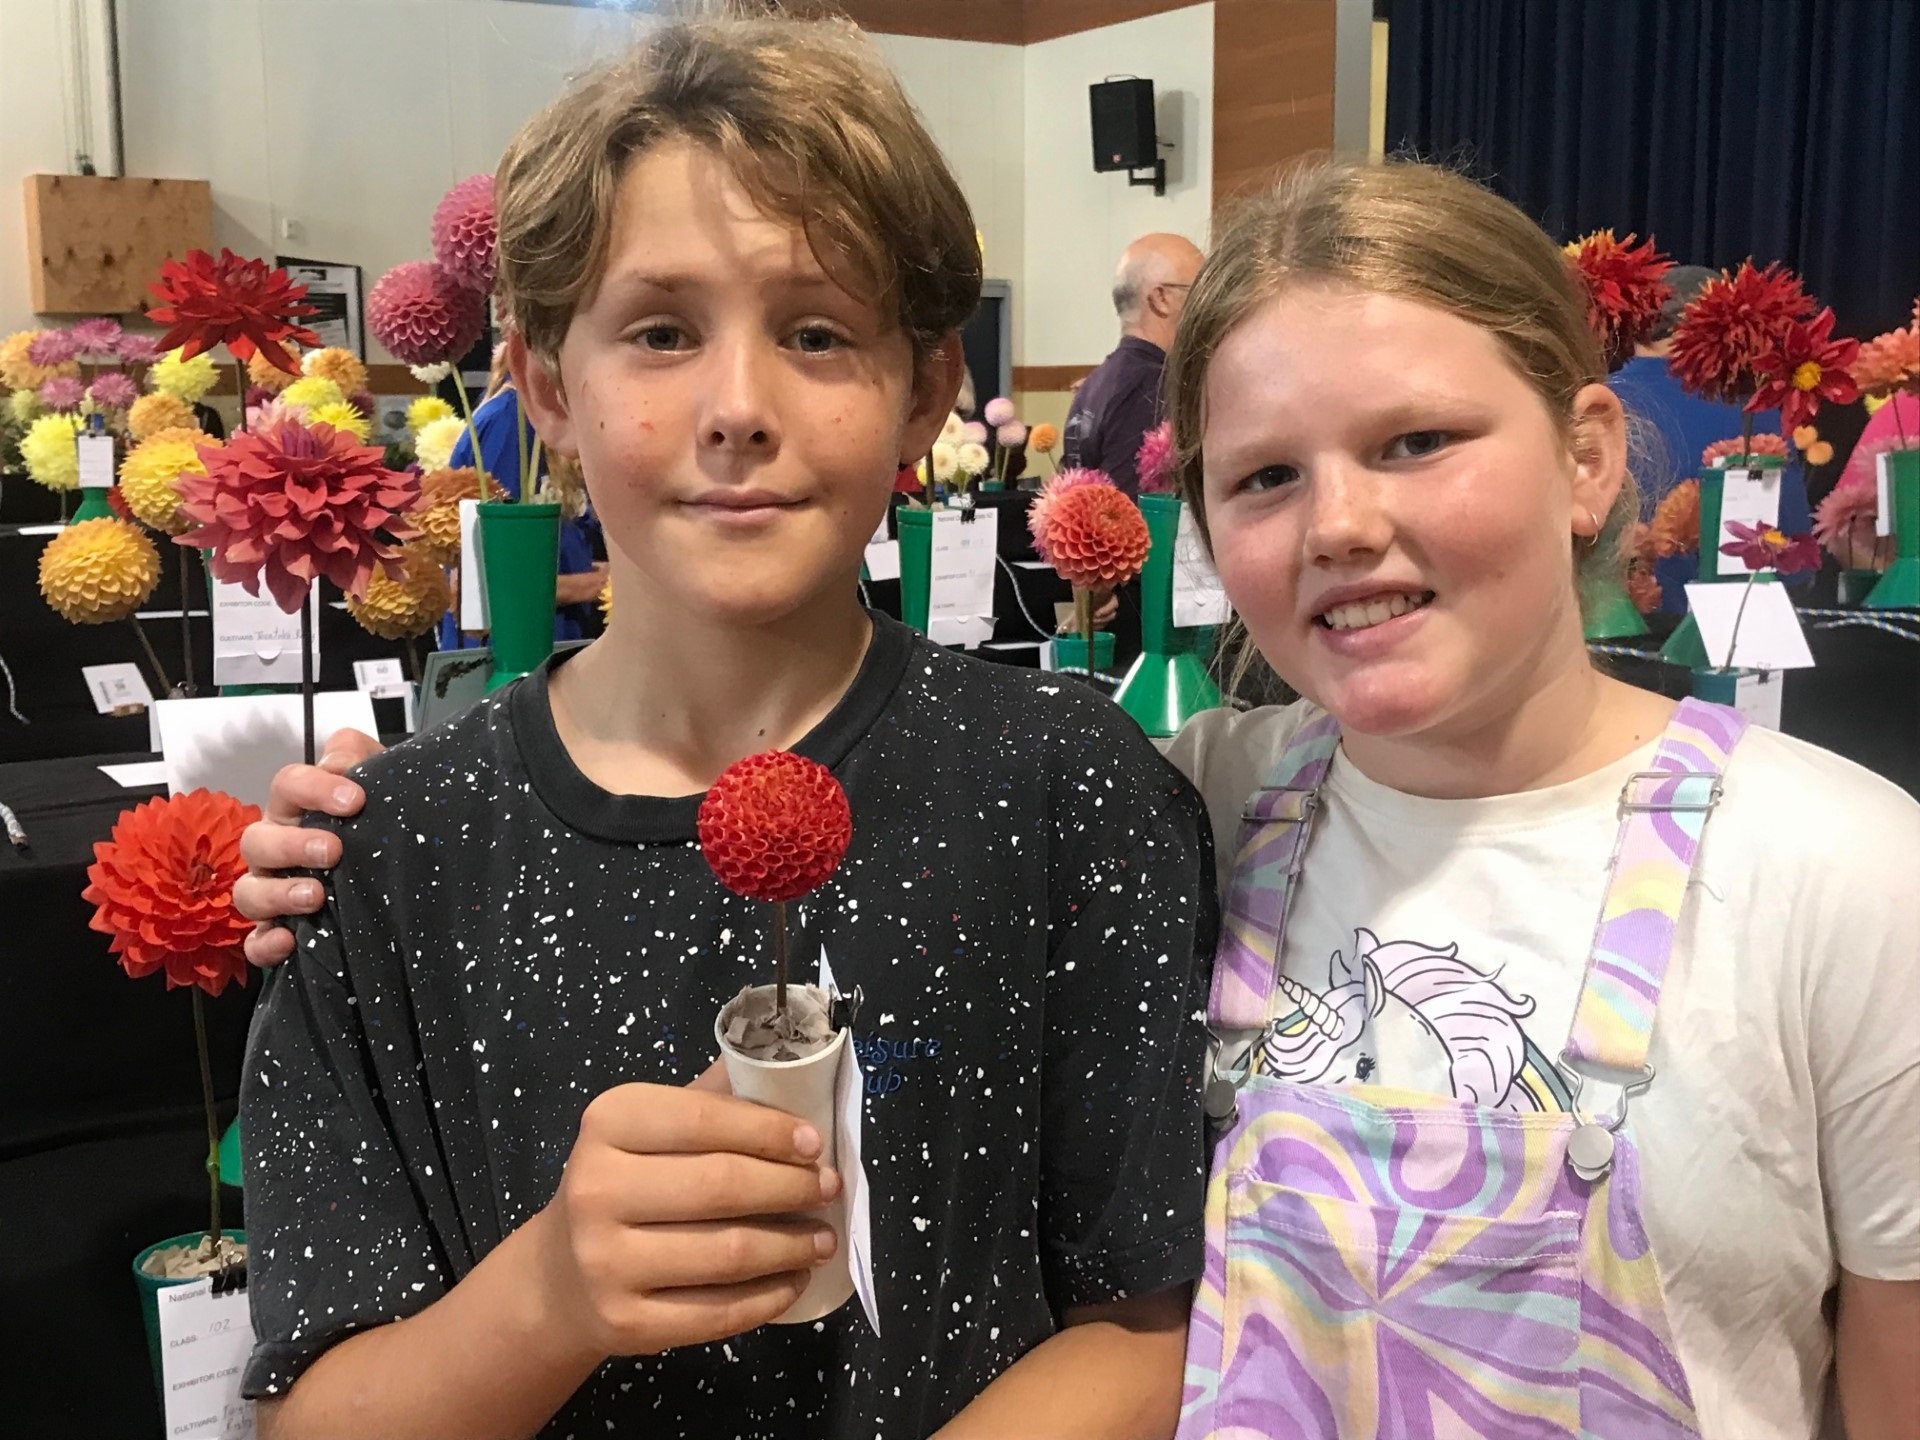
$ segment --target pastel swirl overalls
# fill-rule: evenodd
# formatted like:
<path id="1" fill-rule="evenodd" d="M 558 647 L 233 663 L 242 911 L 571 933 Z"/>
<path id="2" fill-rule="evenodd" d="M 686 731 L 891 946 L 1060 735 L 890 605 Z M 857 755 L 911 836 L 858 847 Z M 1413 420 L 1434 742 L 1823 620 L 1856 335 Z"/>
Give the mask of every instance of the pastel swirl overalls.
<path id="1" fill-rule="evenodd" d="M 1371 1085 L 1304 1085 L 1249 1072 L 1272 1015 L 1289 902 L 1339 734 L 1330 718 L 1306 726 L 1245 810 L 1208 1015 L 1217 1040 L 1207 1108 L 1219 1126 L 1207 1204 L 1207 1262 L 1191 1323 L 1179 1440 L 1678 1440 L 1699 1435 L 1691 1394 L 1669 1331 L 1658 1273 L 1642 1220 L 1639 1160 L 1626 1124 L 1628 1101 L 1655 1080 L 1646 1062 L 1655 1013 L 1704 826 L 1719 798 L 1726 762 L 1746 723 L 1736 712 L 1687 700 L 1664 733 L 1651 770 L 1632 775 L 1621 796 L 1619 833 L 1598 925 L 1562 1064 L 1576 1097 L 1573 1113 L 1514 1113 Z M 1579 1105 L 1587 1085 L 1616 1096 L 1603 1115 Z"/>

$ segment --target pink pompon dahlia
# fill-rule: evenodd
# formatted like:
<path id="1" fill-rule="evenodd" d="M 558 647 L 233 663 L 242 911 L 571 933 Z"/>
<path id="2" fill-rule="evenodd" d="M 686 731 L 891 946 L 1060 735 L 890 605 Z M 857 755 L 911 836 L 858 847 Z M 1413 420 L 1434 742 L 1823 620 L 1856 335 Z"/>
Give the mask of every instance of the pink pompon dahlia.
<path id="1" fill-rule="evenodd" d="M 491 175 L 476 175 L 457 182 L 438 203 L 431 220 L 432 247 L 435 258 L 457 285 L 482 295 L 492 291 L 496 270 L 497 225 Z"/>
<path id="2" fill-rule="evenodd" d="M 372 288 L 367 305 L 369 327 L 379 343 L 404 364 L 419 365 L 458 361 L 478 340 L 485 321 L 484 296 L 460 285 L 442 265 L 429 261 L 410 261 L 392 269 Z"/>
<path id="3" fill-rule="evenodd" d="M 157 336 L 138 333 L 123 333 L 117 351 L 119 361 L 124 364 L 149 365 L 157 361 L 161 353 Z"/>
<path id="4" fill-rule="evenodd" d="M 36 332 L 27 346 L 26 357 L 31 364 L 46 368 L 57 368 L 73 362 L 78 357 L 78 348 L 71 330 L 61 329 L 50 329 Z"/>
<path id="5" fill-rule="evenodd" d="M 1052 568 L 1077 589 L 1110 590 L 1135 578 L 1144 566 L 1150 547 L 1150 533 L 1141 511 L 1130 497 L 1110 485 L 1079 487 L 1055 501 L 1046 517 L 1046 546 Z"/>
<path id="6" fill-rule="evenodd" d="M 182 474 L 180 513 L 198 526 L 177 541 L 212 551 L 212 573 L 257 595 L 263 580 L 279 608 L 297 613 L 315 580 L 324 576 L 353 598 L 362 598 L 376 565 L 394 581 L 405 576 L 400 545 L 416 534 L 405 515 L 419 499 L 419 476 L 385 468 L 383 452 L 325 424 L 310 427 L 283 420 L 258 431 L 241 431 L 224 444 L 200 447 L 206 474 Z"/>
<path id="7" fill-rule="evenodd" d="M 77 357 L 94 361 L 117 361 L 124 331 L 118 322 L 106 317 L 93 317 L 76 322 L 69 331 L 75 345 Z"/>
<path id="8" fill-rule="evenodd" d="M 130 377 L 118 371 L 108 371 L 96 377 L 87 393 L 96 405 L 105 410 L 125 410 L 130 408 L 139 397 L 138 388 Z"/>
<path id="9" fill-rule="evenodd" d="M 997 397 L 988 401 L 983 409 L 982 416 L 988 426 L 996 428 L 1016 419 L 1016 410 L 1012 400 L 1004 397 Z"/>
<path id="10" fill-rule="evenodd" d="M 1812 535 L 1841 566 L 1848 568 L 1885 568 L 1885 557 L 1880 553 L 1891 546 L 1877 534 L 1878 503 L 1877 486 L 1871 482 L 1856 480 L 1837 484 L 1814 510 Z"/>
<path id="11" fill-rule="evenodd" d="M 45 381 L 39 389 L 38 396 L 40 402 L 46 409 L 58 412 L 71 412 L 79 409 L 85 397 L 86 388 L 78 378 L 70 376 L 56 376 Z"/>
<path id="12" fill-rule="evenodd" d="M 1087 485 L 1113 485 L 1111 478 L 1101 471 L 1084 467 L 1067 467 L 1056 471 L 1042 486 L 1028 511 L 1028 523 L 1037 556 L 1050 565 L 1054 562 L 1049 549 L 1049 517 L 1053 507 L 1063 495 Z"/>
<path id="13" fill-rule="evenodd" d="M 1174 452 L 1170 421 L 1164 421 L 1144 434 L 1136 456 L 1136 468 L 1141 493 L 1165 493 L 1171 490 L 1174 461 Z"/>

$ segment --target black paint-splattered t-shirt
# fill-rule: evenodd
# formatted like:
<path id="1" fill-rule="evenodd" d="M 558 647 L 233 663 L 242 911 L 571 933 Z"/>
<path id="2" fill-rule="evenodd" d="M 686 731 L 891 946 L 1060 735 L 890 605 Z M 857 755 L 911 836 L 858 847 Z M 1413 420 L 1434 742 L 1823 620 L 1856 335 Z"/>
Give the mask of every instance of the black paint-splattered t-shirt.
<path id="1" fill-rule="evenodd" d="M 839 985 L 865 991 L 854 1035 L 866 1085 L 863 1145 L 883 1339 L 873 1335 L 856 1299 L 819 1325 L 769 1326 L 728 1342 L 606 1362 L 542 1433 L 551 1436 L 925 1437 L 1056 1327 L 1061 1310 L 1189 1282 L 1201 1270 L 1203 1005 L 1214 932 L 1214 874 L 1204 814 L 1195 793 L 1112 704 L 1071 682 L 958 657 L 879 617 L 866 663 L 842 703 L 797 749 L 833 768 L 852 801 L 854 843 L 835 880 L 796 909 L 796 955 L 828 954 Z M 244 1088 L 255 1351 L 244 1381 L 248 1396 L 281 1394 L 331 1342 L 426 1308 L 553 1196 L 586 1103 L 622 1082 L 686 1083 L 711 1060 L 715 1010 L 742 986 L 769 978 L 764 915 L 711 878 L 694 839 L 698 801 L 609 795 L 579 773 L 558 738 L 548 701 L 547 670 L 366 766 L 364 813 L 338 825 L 346 846 L 325 913 L 297 927 L 297 949 L 256 1016 Z"/>

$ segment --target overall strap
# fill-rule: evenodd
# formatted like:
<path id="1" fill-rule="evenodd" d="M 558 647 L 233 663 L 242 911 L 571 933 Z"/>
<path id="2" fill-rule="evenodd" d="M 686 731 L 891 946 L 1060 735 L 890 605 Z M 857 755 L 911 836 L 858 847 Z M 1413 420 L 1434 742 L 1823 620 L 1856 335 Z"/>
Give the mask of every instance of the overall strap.
<path id="1" fill-rule="evenodd" d="M 1267 1026 L 1279 965 L 1291 893 L 1297 880 L 1320 791 L 1339 743 L 1339 727 L 1330 715 L 1323 715 L 1303 727 L 1291 740 L 1267 784 L 1251 796 L 1243 812 L 1239 845 L 1225 898 L 1208 1013 L 1209 1024 L 1216 1030 L 1257 1030 Z"/>
<path id="2" fill-rule="evenodd" d="M 1656 1010 L 1706 821 L 1719 800 L 1729 755 L 1747 727 L 1746 718 L 1728 708 L 1689 699 L 1681 703 L 1661 739 L 1651 770 L 1630 776 L 1619 801 L 1620 824 L 1606 892 L 1563 1061 L 1577 1075 L 1599 1070 L 1601 1078 L 1626 1083 L 1651 1079 L 1646 1064 Z"/>

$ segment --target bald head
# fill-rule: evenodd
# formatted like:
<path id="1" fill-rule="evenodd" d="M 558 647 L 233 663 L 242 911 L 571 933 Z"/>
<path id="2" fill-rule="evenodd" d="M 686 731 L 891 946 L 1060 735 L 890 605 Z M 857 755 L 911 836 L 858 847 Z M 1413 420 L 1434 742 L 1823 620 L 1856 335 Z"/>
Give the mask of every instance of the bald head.
<path id="1" fill-rule="evenodd" d="M 1125 334 L 1140 336 L 1167 349 L 1187 292 L 1203 262 L 1202 252 L 1187 238 L 1167 233 L 1152 233 L 1136 239 L 1122 252 L 1116 270 L 1112 297 Z"/>

